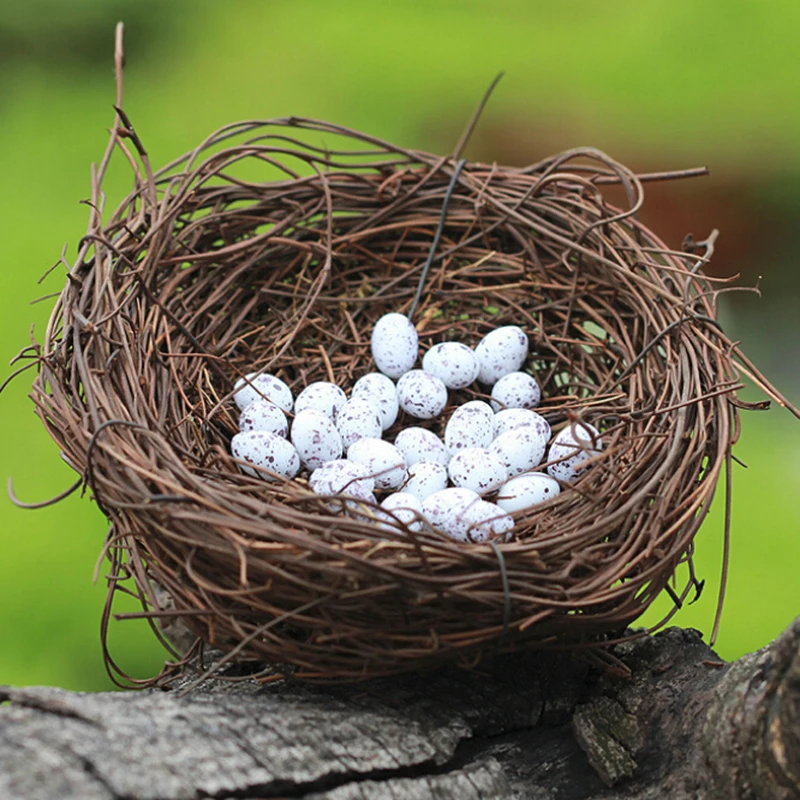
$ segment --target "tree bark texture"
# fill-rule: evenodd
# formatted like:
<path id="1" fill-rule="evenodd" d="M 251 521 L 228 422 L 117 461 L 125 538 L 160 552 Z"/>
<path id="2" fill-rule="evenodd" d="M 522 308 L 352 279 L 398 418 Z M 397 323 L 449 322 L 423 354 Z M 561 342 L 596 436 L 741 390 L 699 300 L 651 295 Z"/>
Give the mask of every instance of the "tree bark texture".
<path id="1" fill-rule="evenodd" d="M 631 679 L 600 674 L 572 655 L 531 653 L 498 657 L 473 672 L 448 667 L 432 672 L 338 687 L 209 680 L 187 693 L 175 688 L 134 693 L 78 694 L 54 688 L 0 688 L 0 797 L 9 799 L 160 800 L 183 798 L 302 798 L 306 800 L 463 799 L 597 800 L 675 798 L 750 800 L 800 798 L 800 618 L 770 646 L 730 664 L 722 663 L 693 630 L 673 629 L 618 647 L 616 653 L 631 669 Z"/>

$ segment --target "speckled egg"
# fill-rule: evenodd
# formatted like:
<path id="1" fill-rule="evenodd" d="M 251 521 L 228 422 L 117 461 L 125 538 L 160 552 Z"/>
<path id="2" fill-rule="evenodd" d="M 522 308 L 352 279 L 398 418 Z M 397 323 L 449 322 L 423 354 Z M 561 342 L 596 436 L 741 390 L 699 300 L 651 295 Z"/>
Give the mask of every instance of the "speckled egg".
<path id="1" fill-rule="evenodd" d="M 531 409 L 538 405 L 541 399 L 541 392 L 538 382 L 529 374 L 522 372 L 511 372 L 499 378 L 492 388 L 491 395 L 492 399 L 491 404 L 495 412 L 504 409 Z"/>
<path id="2" fill-rule="evenodd" d="M 252 431 L 266 431 L 286 439 L 288 433 L 288 422 L 286 416 L 282 410 L 270 401 L 259 398 L 244 408 L 239 419 L 239 427 L 241 432 Z"/>
<path id="3" fill-rule="evenodd" d="M 244 378 L 237 380 L 234 386 L 235 391 L 234 401 L 241 410 L 257 399 L 268 399 L 288 414 L 292 409 L 293 403 L 293 395 L 288 385 L 283 381 L 275 376 L 265 373 L 250 373 Z"/>
<path id="4" fill-rule="evenodd" d="M 364 494 L 373 492 L 375 485 L 374 479 L 364 465 L 347 459 L 336 459 L 327 462 L 312 472 L 309 479 L 309 485 L 316 494 L 323 495 L 335 495 L 340 493 L 358 497 Z"/>
<path id="5" fill-rule="evenodd" d="M 446 466 L 450 459 L 450 455 L 443 441 L 431 431 L 420 427 L 411 426 L 402 430 L 397 434 L 394 443 L 404 456 L 408 467 L 421 461 L 435 462 Z"/>
<path id="6" fill-rule="evenodd" d="M 461 519 L 461 515 L 465 508 L 474 503 L 480 501 L 480 496 L 475 492 L 466 488 L 446 488 L 427 497 L 422 504 L 422 511 L 423 515 L 432 528 L 439 531 L 456 540 L 466 541 L 467 524 Z"/>
<path id="7" fill-rule="evenodd" d="M 399 409 L 399 405 L 395 383 L 387 376 L 378 372 L 366 374 L 357 380 L 351 392 L 351 397 L 363 399 L 376 405 L 381 416 L 382 430 L 386 430 L 393 425 L 397 418 Z"/>
<path id="8" fill-rule="evenodd" d="M 397 395 L 400 407 L 408 414 L 419 419 L 431 419 L 441 414 L 447 404 L 448 398 L 447 389 L 442 381 L 435 376 L 422 370 L 411 370 L 401 376 L 397 384 Z"/>
<path id="9" fill-rule="evenodd" d="M 371 338 L 371 347 L 374 360 L 378 370 L 391 378 L 396 379 L 412 369 L 418 358 L 418 337 L 417 332 L 410 320 L 405 315 L 398 313 L 390 313 L 381 317 L 374 326 Z"/>
<path id="10" fill-rule="evenodd" d="M 448 468 L 440 463 L 420 461 L 408 468 L 408 480 L 402 488 L 404 493 L 412 494 L 422 501 L 431 494 L 440 491 L 448 486 Z"/>
<path id="11" fill-rule="evenodd" d="M 425 354 L 422 361 L 422 369 L 442 380 L 446 387 L 452 389 L 459 389 L 467 387 L 475 381 L 478 375 L 479 369 L 478 361 L 472 349 L 460 342 L 443 342 L 432 346 Z"/>
<path id="12" fill-rule="evenodd" d="M 482 401 L 470 401 L 455 409 L 451 415 L 445 428 L 444 437 L 445 445 L 449 453 L 453 455 L 469 447 L 486 447 L 491 443 L 494 433 L 494 415 L 490 406 Z"/>
<path id="13" fill-rule="evenodd" d="M 341 458 L 343 451 L 343 445 L 341 437 L 333 422 L 327 415 L 313 409 L 307 409 L 297 413 L 291 427 L 290 436 L 303 464 L 311 470 L 315 470 L 327 462 Z"/>
<path id="14" fill-rule="evenodd" d="M 527 510 L 559 495 L 560 487 L 557 481 L 545 473 L 533 472 L 514 477 L 500 487 L 495 502 L 500 508 L 509 513 Z"/>
<path id="15" fill-rule="evenodd" d="M 516 326 L 506 326 L 496 329 L 485 335 L 474 350 L 480 366 L 478 378 L 483 384 L 492 385 L 505 375 L 520 370 L 525 362 L 528 352 L 528 338 L 522 329 Z"/>
<path id="16" fill-rule="evenodd" d="M 247 474 L 273 481 L 281 478 L 288 479 L 294 478 L 300 470 L 301 460 L 294 446 L 284 438 L 266 431 L 247 431 L 236 434 L 231 440 L 231 451 L 233 456 L 249 463 L 252 467 L 240 465 L 241 470 Z"/>
<path id="17" fill-rule="evenodd" d="M 530 425 L 513 429 L 502 434 L 494 439 L 488 449 L 505 467 L 509 477 L 530 471 L 541 463 L 547 448 L 548 439 L 543 435 L 537 427 Z"/>
<path id="18" fill-rule="evenodd" d="M 451 482 L 457 487 L 469 488 L 481 495 L 490 493 L 498 488 L 509 478 L 506 468 L 497 456 L 482 447 L 470 447 L 455 454 L 448 465 L 448 471 Z"/>
<path id="19" fill-rule="evenodd" d="M 351 445 L 347 454 L 347 458 L 362 464 L 367 468 L 369 474 L 374 477 L 376 489 L 385 490 L 394 490 L 399 488 L 405 481 L 407 477 L 406 463 L 401 452 L 392 443 L 376 438 L 361 438 Z"/>
<path id="20" fill-rule="evenodd" d="M 295 413 L 310 409 L 322 413 L 335 422 L 338 412 L 347 400 L 345 392 L 335 384 L 323 381 L 318 381 L 310 384 L 303 389 L 295 400 Z"/>
<path id="21" fill-rule="evenodd" d="M 602 441 L 596 428 L 589 423 L 581 422 L 576 422 L 569 425 L 558 433 L 550 447 L 547 457 L 547 462 L 553 462 L 547 468 L 548 473 L 557 480 L 569 483 L 574 482 L 583 471 L 585 462 L 601 451 L 602 447 Z"/>
<path id="22" fill-rule="evenodd" d="M 535 427 L 548 442 L 551 435 L 551 429 L 549 424 L 545 418 L 538 413 L 529 409 L 515 408 L 510 408 L 496 412 L 494 419 L 494 434 L 495 438 L 510 430 L 527 425 Z"/>
<path id="23" fill-rule="evenodd" d="M 483 542 L 494 540 L 505 542 L 509 540 L 514 526 L 514 520 L 509 514 L 496 504 L 483 500 L 478 500 L 465 508 L 460 515 L 460 521 L 465 527 L 465 540 L 473 542 Z"/>
<path id="24" fill-rule="evenodd" d="M 336 426 L 342 438 L 345 451 L 357 440 L 364 437 L 375 438 L 380 438 L 382 433 L 381 417 L 376 405 L 365 399 L 356 397 L 348 400 L 340 409 L 336 418 Z"/>
<path id="25" fill-rule="evenodd" d="M 376 503 L 373 492 L 374 488 L 374 480 L 368 473 L 367 468 L 360 464 L 344 459 L 338 459 L 327 462 L 313 471 L 309 479 L 310 488 L 317 494 L 323 496 L 341 495 L 368 503 Z M 338 511 L 340 507 L 335 504 L 329 504 L 330 511 Z"/>
<path id="26" fill-rule="evenodd" d="M 423 528 L 423 523 L 420 517 L 422 513 L 422 506 L 420 500 L 415 496 L 406 492 L 396 492 L 387 496 L 381 503 L 381 508 L 388 513 L 376 512 L 380 527 L 384 529 L 397 529 L 399 523 L 405 526 L 412 532 L 418 532 Z"/>

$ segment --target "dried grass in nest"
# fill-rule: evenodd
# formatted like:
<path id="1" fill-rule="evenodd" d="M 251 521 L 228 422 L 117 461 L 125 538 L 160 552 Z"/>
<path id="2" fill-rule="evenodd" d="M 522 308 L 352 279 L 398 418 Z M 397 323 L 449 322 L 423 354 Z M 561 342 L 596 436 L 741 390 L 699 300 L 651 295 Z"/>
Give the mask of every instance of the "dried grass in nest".
<path id="1" fill-rule="evenodd" d="M 236 378 L 262 368 L 280 375 L 296 391 L 313 380 L 330 380 L 346 388 L 372 368 L 368 334 L 386 311 L 409 311 L 455 169 L 454 160 L 406 149 L 327 123 L 294 118 L 224 127 L 188 154 L 152 175 L 143 147 L 123 113 L 94 184 L 91 227 L 56 306 L 40 351 L 34 397 L 41 419 L 112 524 L 106 545 L 110 571 L 106 624 L 116 592 L 134 593 L 150 620 L 179 617 L 201 638 L 237 658 L 294 666 L 297 678 L 350 680 L 414 669 L 498 649 L 607 646 L 667 588 L 678 606 L 696 587 L 691 546 L 737 436 L 740 375 L 749 375 L 772 397 L 786 404 L 727 338 L 716 321 L 717 292 L 701 270 L 713 247 L 713 237 L 694 252 L 673 252 L 635 218 L 643 198 L 641 179 L 595 149 L 571 150 L 524 169 L 466 163 L 455 181 L 439 244 L 416 317 L 422 348 L 450 338 L 473 344 L 497 325 L 520 324 L 532 339 L 529 366 L 543 386 L 542 412 L 555 429 L 581 418 L 601 427 L 605 448 L 577 484 L 541 507 L 519 516 L 512 543 L 459 545 L 434 532 L 389 532 L 331 511 L 309 491 L 304 474 L 289 483 L 269 483 L 241 474 L 228 449 L 238 421 L 231 397 Z M 105 223 L 100 220 L 101 180 L 112 148 L 121 147 L 134 170 L 135 188 Z M 623 184 L 631 206 L 622 212 L 606 203 L 603 185 Z M 481 396 L 475 387 L 451 394 L 451 405 Z M 106 649 L 110 672 L 125 677 Z M 441 434 L 442 419 L 423 423 Z M 156 585 L 173 597 L 167 607 Z"/>

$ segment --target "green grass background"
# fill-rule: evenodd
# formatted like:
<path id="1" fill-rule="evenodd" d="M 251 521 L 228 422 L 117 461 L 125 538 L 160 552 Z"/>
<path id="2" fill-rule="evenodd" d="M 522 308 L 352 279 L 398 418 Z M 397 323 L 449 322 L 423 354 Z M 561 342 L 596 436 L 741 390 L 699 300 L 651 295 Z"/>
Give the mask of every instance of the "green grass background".
<path id="1" fill-rule="evenodd" d="M 508 127 L 557 140 L 559 148 L 591 143 L 615 155 L 635 154 L 637 164 L 652 170 L 709 163 L 715 176 L 758 175 L 758 186 L 777 186 L 769 202 L 797 208 L 800 195 L 800 69 L 797 57 L 800 4 L 787 0 L 771 2 L 562 2 L 325 2 L 240 0 L 232 3 L 75 0 L 34 0 L 0 11 L 0 215 L 2 273 L 0 300 L 0 360 L 5 364 L 29 341 L 31 326 L 40 339 L 53 300 L 30 305 L 30 299 L 61 289 L 65 273 L 59 268 L 40 286 L 37 281 L 66 245 L 70 259 L 86 226 L 90 163 L 100 159 L 113 117 L 112 29 L 117 17 L 127 22 L 126 108 L 157 166 L 190 148 L 213 129 L 237 119 L 295 115 L 323 117 L 415 147 L 448 152 L 487 83 L 500 68 L 507 72 L 483 120 L 488 129 Z M 51 508 L 25 512 L 0 497 L 0 683 L 51 684 L 77 689 L 107 689 L 98 634 L 105 585 L 91 583 L 107 524 L 90 500 L 75 496 Z M 768 643 L 800 611 L 800 423 L 777 408 L 767 414 L 746 414 L 736 454 L 749 468 L 735 467 L 730 579 L 718 650 L 728 659 Z M 796 404 L 799 400 L 796 258 L 788 240 L 757 266 L 764 295 L 726 306 L 724 325 Z M 42 500 L 63 490 L 74 478 L 31 411 L 29 373 L 13 382 L 0 399 L 0 477 L 13 476 L 15 491 L 25 501 Z M 702 599 L 676 616 L 675 623 L 710 631 L 719 583 L 722 505 L 718 500 L 697 539 L 698 569 L 707 582 Z M 113 651 L 127 670 L 145 677 L 158 669 L 165 656 L 144 625 L 126 622 L 113 626 Z M 130 186 L 127 167 L 118 159 L 106 185 L 111 208 Z M 662 607 L 644 619 L 654 621 Z"/>

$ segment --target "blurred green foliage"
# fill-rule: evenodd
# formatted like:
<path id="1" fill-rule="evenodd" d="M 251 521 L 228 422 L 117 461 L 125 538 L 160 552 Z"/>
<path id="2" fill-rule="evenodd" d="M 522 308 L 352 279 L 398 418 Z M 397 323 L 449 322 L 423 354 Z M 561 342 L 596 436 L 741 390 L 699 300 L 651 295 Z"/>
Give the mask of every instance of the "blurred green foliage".
<path id="1" fill-rule="evenodd" d="M 563 148 L 583 142 L 635 158 L 652 170 L 710 162 L 716 176 L 743 172 L 779 189 L 770 202 L 797 207 L 800 128 L 800 79 L 796 56 L 800 4 L 793 2 L 655 0 L 609 4 L 474 0 L 384 3 L 349 0 L 337 3 L 240 0 L 237 4 L 39 0 L 0 8 L 0 218 L 3 232 L 0 355 L 5 364 L 28 341 L 31 324 L 40 339 L 53 300 L 29 306 L 31 298 L 61 290 L 65 271 L 60 267 L 39 287 L 36 280 L 57 260 L 64 242 L 70 259 L 86 226 L 89 165 L 103 154 L 114 96 L 112 62 L 114 17 L 128 20 L 125 106 L 157 166 L 192 147 L 214 128 L 238 119 L 293 115 L 325 117 L 411 146 L 448 152 L 488 81 L 501 68 L 507 73 L 485 116 L 485 124 L 538 134 L 544 132 Z M 47 683 L 78 689 L 106 689 L 98 633 L 105 586 L 91 580 L 107 526 L 91 501 L 74 496 L 54 507 L 28 512 L 0 502 L 2 554 L 0 570 L 0 683 Z M 800 552 L 800 424 L 780 411 L 746 415 L 737 454 L 750 468 L 735 466 L 731 572 L 718 652 L 729 659 L 768 643 L 800 609 L 796 566 Z M 22 500 L 41 500 L 62 491 L 74 479 L 31 410 L 28 373 L 13 382 L 2 397 L 0 459 Z M 759 262 L 765 297 L 730 306 L 725 327 L 781 374 L 784 389 L 798 401 L 796 296 L 781 290 L 786 263 Z M 722 505 L 718 499 L 697 541 L 698 569 L 707 584 L 701 600 L 676 616 L 675 623 L 710 631 L 719 583 Z M 127 622 L 114 626 L 112 647 L 124 668 L 143 676 L 156 672 L 165 656 L 145 625 Z M 127 166 L 117 158 L 105 187 L 111 207 L 131 185 Z M 759 321 L 785 313 L 783 337 Z M 786 245 L 769 251 L 789 259 L 795 252 Z M 667 604 L 646 615 L 652 623 Z M 531 162 L 548 153 L 531 151 Z"/>

